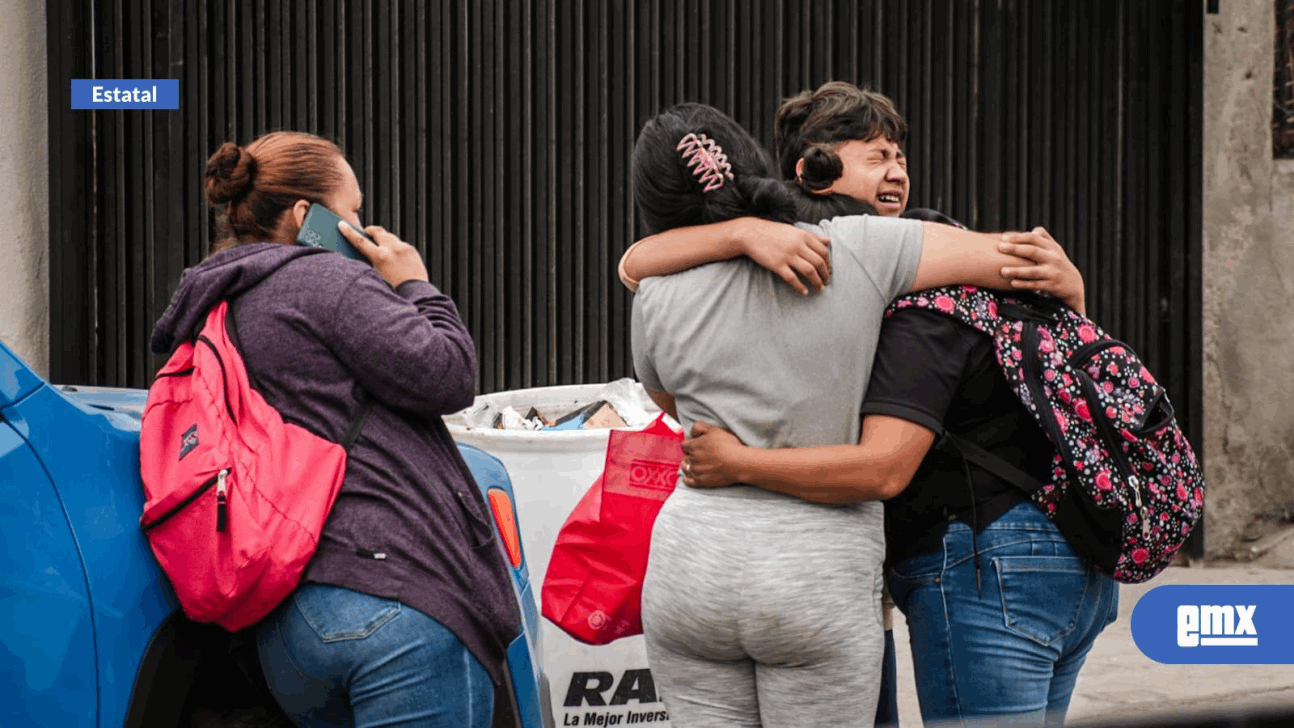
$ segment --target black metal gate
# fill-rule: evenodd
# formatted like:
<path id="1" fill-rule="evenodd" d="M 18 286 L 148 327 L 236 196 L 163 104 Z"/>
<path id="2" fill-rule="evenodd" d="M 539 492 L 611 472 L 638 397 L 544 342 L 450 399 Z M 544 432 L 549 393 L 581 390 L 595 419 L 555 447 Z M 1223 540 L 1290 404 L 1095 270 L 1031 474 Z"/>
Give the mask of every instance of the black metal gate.
<path id="1" fill-rule="evenodd" d="M 147 337 L 184 268 L 203 258 L 214 226 L 199 192 L 205 158 L 225 139 L 245 142 L 272 128 L 304 129 L 338 139 L 355 166 L 367 198 L 366 219 L 391 228 L 424 250 L 433 279 L 455 298 L 478 343 L 482 391 L 609 379 L 630 374 L 627 295 L 615 280 L 614 263 L 638 231 L 628 185 L 628 157 L 638 125 L 660 107 L 683 100 L 707 101 L 729 112 L 769 144 L 773 111 L 782 97 L 833 78 L 869 83 L 894 97 L 914 129 L 908 144 L 914 204 L 939 208 L 981 230 L 1048 226 L 1088 277 L 1090 314 L 1140 351 L 1168 387 L 1197 446 L 1201 427 L 1201 231 L 1200 226 L 1202 3 L 1196 0 L 1054 2 L 1050 0 L 588 0 L 251 0 L 50 0 L 51 370 L 57 381 L 146 387 L 160 362 L 147 354 Z M 69 111 L 70 78 L 180 78 L 180 111 Z"/>

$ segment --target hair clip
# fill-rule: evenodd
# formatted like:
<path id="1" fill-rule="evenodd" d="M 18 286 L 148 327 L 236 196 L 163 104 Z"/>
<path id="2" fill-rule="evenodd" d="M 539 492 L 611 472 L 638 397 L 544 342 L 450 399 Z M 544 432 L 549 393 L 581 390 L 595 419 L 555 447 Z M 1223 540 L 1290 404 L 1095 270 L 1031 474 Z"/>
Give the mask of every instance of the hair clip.
<path id="1" fill-rule="evenodd" d="M 689 133 L 681 139 L 676 148 L 681 154 L 683 160 L 703 186 L 703 193 L 722 188 L 724 181 L 733 179 L 731 165 L 719 144 L 702 134 Z"/>

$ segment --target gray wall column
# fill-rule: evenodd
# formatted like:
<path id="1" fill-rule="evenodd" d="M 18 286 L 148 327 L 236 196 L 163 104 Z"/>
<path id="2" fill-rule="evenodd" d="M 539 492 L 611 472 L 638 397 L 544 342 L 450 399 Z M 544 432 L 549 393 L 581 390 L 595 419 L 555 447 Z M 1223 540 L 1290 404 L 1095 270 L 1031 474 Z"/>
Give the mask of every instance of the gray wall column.
<path id="1" fill-rule="evenodd" d="M 1205 407 L 1204 448 L 1207 484 L 1205 534 L 1208 556 L 1228 555 L 1240 547 L 1240 538 L 1258 516 L 1294 499 L 1294 311 L 1289 304 L 1294 297 L 1294 214 L 1294 169 L 1273 162 L 1271 127 L 1273 94 L 1275 0 L 1222 0 L 1219 13 L 1205 16 L 1204 147 L 1203 174 L 1204 389 Z"/>
<path id="2" fill-rule="evenodd" d="M 0 339 L 43 375 L 48 369 L 48 281 L 49 211 L 45 1 L 0 0 L 0 91 L 0 262 Z"/>

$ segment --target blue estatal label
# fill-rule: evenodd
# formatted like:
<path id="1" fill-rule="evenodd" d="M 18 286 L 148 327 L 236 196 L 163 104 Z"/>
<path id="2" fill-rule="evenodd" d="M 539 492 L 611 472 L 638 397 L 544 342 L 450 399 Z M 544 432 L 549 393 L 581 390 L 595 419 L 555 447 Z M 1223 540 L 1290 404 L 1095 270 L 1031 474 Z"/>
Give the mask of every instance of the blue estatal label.
<path id="1" fill-rule="evenodd" d="M 1132 636 L 1139 649 L 1149 658 L 1165 664 L 1294 664 L 1294 620 L 1289 619 L 1294 603 L 1294 585 L 1166 585 L 1151 590 L 1141 597 L 1134 608 L 1131 620 Z"/>
<path id="2" fill-rule="evenodd" d="M 71 109 L 152 109 L 179 110 L 179 79 L 73 79 L 71 90 Z"/>

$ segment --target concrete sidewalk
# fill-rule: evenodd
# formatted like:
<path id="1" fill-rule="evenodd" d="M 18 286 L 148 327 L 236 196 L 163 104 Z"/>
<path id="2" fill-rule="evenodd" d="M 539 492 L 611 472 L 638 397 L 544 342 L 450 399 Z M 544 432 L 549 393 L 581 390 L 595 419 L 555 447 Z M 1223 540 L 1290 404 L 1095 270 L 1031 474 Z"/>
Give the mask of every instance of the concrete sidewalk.
<path id="1" fill-rule="evenodd" d="M 1170 568 L 1147 584 L 1121 586 L 1118 620 L 1103 631 L 1081 671 L 1066 723 L 1073 725 L 1146 718 L 1183 712 L 1195 714 L 1240 708 L 1283 707 L 1294 711 L 1294 665 L 1164 665 L 1151 660 L 1139 651 L 1130 634 L 1130 619 L 1137 600 L 1150 589 L 1165 584 L 1294 584 L 1294 529 L 1282 544 L 1261 558 L 1249 563 L 1221 562 Z M 896 612 L 895 636 L 898 647 L 899 703 L 902 728 L 920 728 L 922 724 L 913 681 L 907 631 L 901 613 Z"/>

